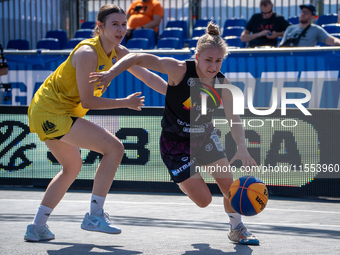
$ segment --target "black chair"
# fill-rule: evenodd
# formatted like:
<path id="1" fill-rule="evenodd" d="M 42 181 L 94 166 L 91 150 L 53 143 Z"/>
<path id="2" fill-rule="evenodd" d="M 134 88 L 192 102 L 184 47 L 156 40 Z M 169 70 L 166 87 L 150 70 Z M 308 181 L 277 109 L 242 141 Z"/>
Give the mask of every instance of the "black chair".
<path id="1" fill-rule="evenodd" d="M 182 28 L 183 30 L 184 36 L 184 40 L 188 38 L 188 26 L 187 21 L 183 20 L 171 20 L 167 22 L 166 28 Z"/>
<path id="2" fill-rule="evenodd" d="M 75 33 L 74 38 L 92 38 L 93 33 L 93 29 L 78 29 Z"/>
<path id="3" fill-rule="evenodd" d="M 46 32 L 46 34 L 45 38 L 54 38 L 58 39 L 60 45 L 60 49 L 61 49 L 65 48 L 68 40 L 67 37 L 66 31 L 64 30 L 58 29 L 60 30 L 50 30 Z"/>
<path id="4" fill-rule="evenodd" d="M 132 38 L 144 38 L 148 40 L 149 44 L 147 49 L 154 49 L 154 48 L 156 44 L 156 35 L 154 30 L 152 29 L 138 29 L 133 32 Z"/>
<path id="5" fill-rule="evenodd" d="M 192 38 L 197 37 L 199 37 L 205 34 L 206 33 L 206 29 L 208 28 L 204 27 L 196 27 L 198 28 L 194 28 L 192 34 Z"/>
<path id="6" fill-rule="evenodd" d="M 234 26 L 241 27 L 246 27 L 247 21 L 245 19 L 241 18 L 234 18 L 232 19 L 227 19 L 224 24 L 224 29 L 226 29 L 228 27 L 236 27 Z"/>
<path id="7" fill-rule="evenodd" d="M 126 47 L 129 49 L 133 49 L 137 50 L 144 49 L 149 49 L 149 40 L 145 38 L 132 38 L 127 42 Z"/>
<path id="8" fill-rule="evenodd" d="M 320 26 L 324 24 L 328 24 L 337 23 L 338 17 L 338 15 L 336 14 L 326 14 L 324 15 L 320 15 L 317 21 L 317 25 L 321 25 Z"/>
<path id="9" fill-rule="evenodd" d="M 190 39 L 189 44 L 189 49 L 191 50 L 195 50 L 197 45 L 197 43 L 199 39 L 199 37 L 194 37 Z"/>
<path id="10" fill-rule="evenodd" d="M 222 37 L 229 36 L 241 36 L 242 31 L 243 33 L 244 27 L 227 27 L 227 28 L 223 30 L 223 32 Z"/>
<path id="11" fill-rule="evenodd" d="M 171 38 L 164 37 L 166 38 L 162 38 L 158 41 L 157 46 L 158 49 L 182 49 L 181 45 L 180 40 L 179 38 L 169 37 Z"/>
<path id="12" fill-rule="evenodd" d="M 334 23 L 330 24 L 325 24 L 321 26 L 327 31 L 327 32 L 331 34 L 334 33 L 340 33 L 340 24 L 338 23 Z"/>
<path id="13" fill-rule="evenodd" d="M 36 48 L 39 49 L 59 50 L 61 49 L 60 46 L 59 40 L 55 38 L 43 38 L 38 41 L 37 44 Z"/>
<path id="14" fill-rule="evenodd" d="M 245 48 L 245 43 L 241 41 L 239 36 L 227 36 L 223 38 L 225 40 L 229 47 L 244 48 Z"/>
<path id="15" fill-rule="evenodd" d="M 69 40 L 67 44 L 66 49 L 72 49 L 77 46 L 80 42 L 88 38 L 73 38 Z"/>
<path id="16" fill-rule="evenodd" d="M 289 22 L 293 24 L 299 24 L 299 17 L 295 16 L 296 17 L 290 17 L 286 20 Z"/>
<path id="17" fill-rule="evenodd" d="M 12 39 L 8 41 L 6 49 L 10 49 L 25 50 L 29 50 L 29 41 L 25 39 Z"/>
<path id="18" fill-rule="evenodd" d="M 96 22 L 94 21 L 86 21 L 82 23 L 80 29 L 94 29 L 96 25 Z"/>
<path id="19" fill-rule="evenodd" d="M 180 45 L 178 46 L 181 48 L 183 48 L 184 44 L 184 32 L 182 28 L 168 28 L 164 30 L 163 31 L 161 35 L 161 39 L 164 38 L 178 38 L 179 40 Z"/>
<path id="20" fill-rule="evenodd" d="M 196 20 L 194 24 L 194 28 L 201 27 L 207 27 L 208 23 L 211 21 L 214 23 L 216 23 L 215 20 L 211 19 L 200 19 Z"/>

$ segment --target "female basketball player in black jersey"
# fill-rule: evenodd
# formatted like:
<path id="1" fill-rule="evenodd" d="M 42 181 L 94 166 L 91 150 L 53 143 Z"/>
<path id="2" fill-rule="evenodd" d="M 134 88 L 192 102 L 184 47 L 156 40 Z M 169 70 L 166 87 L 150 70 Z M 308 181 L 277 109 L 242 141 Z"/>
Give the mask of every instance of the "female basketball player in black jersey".
<path id="1" fill-rule="evenodd" d="M 233 99 L 231 92 L 227 89 L 214 89 L 217 78 L 220 83 L 227 84 L 231 83 L 220 71 L 223 60 L 227 55 L 227 45 L 220 35 L 217 24 L 208 23 L 207 33 L 198 40 L 194 61 L 180 61 L 172 58 L 140 53 L 129 53 L 108 71 L 99 73 L 92 73 L 90 77 L 92 83 L 99 82 L 98 86 L 106 86 L 117 75 L 131 66 L 137 65 L 151 69 L 168 75 L 168 85 L 165 102 L 165 109 L 162 121 L 162 132 L 160 140 L 160 147 L 162 159 L 168 168 L 173 181 L 178 183 L 183 192 L 200 207 L 205 207 L 209 205 L 212 199 L 211 193 L 199 172 L 196 172 L 196 166 L 218 166 L 222 167 L 230 165 L 211 121 L 213 112 L 223 103 L 225 113 L 229 123 L 241 122 L 239 116 L 232 114 Z M 241 216 L 233 210 L 227 197 L 228 191 L 233 181 L 232 172 L 221 172 L 210 173 L 217 183 L 224 197 L 224 207 L 230 218 L 231 227 L 228 236 L 231 241 L 244 244 L 259 244 L 259 240 L 245 228 L 241 220 Z M 230 163 L 237 159 L 241 159 L 243 166 L 252 166 L 257 164 L 250 155 L 246 147 L 244 131 L 242 125 L 232 125 L 231 130 L 232 136 L 239 148 Z M 206 105 L 201 104 L 202 97 L 206 97 Z M 202 107 L 206 107 L 206 116 L 201 111 Z"/>

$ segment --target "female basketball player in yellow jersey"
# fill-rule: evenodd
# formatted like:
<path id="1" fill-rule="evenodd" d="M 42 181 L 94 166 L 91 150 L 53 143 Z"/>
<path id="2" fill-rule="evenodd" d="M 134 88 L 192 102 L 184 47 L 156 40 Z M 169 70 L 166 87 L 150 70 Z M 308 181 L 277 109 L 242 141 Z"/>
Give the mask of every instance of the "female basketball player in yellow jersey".
<path id="1" fill-rule="evenodd" d="M 139 92 L 120 99 L 100 98 L 103 90 L 89 83 L 89 74 L 94 71 L 107 70 L 119 59 L 130 52 L 120 44 L 125 35 L 127 27 L 127 20 L 124 10 L 114 4 L 107 4 L 99 10 L 97 17 L 96 38 L 85 40 L 78 44 L 70 54 L 66 61 L 59 66 L 43 83 L 34 96 L 28 110 L 30 131 L 38 134 L 40 140 L 44 142 L 61 165 L 62 169 L 49 184 L 43 198 L 40 206 L 32 224 L 28 225 L 24 239 L 30 241 L 37 241 L 54 239 L 54 235 L 48 228 L 46 223 L 50 214 L 60 201 L 81 170 L 82 160 L 78 147 L 100 152 L 103 156 L 95 175 L 91 200 L 90 212 L 86 214 L 81 226 L 84 230 L 97 231 L 113 234 L 118 234 L 122 231 L 111 223 L 107 213 L 103 212 L 103 205 L 124 152 L 124 147 L 118 138 L 104 129 L 82 118 L 89 109 L 102 109 L 127 108 L 138 110 L 143 106 L 144 99 Z M 167 83 L 158 76 L 141 67 L 135 66 L 128 70 L 149 86 L 165 95 Z"/>

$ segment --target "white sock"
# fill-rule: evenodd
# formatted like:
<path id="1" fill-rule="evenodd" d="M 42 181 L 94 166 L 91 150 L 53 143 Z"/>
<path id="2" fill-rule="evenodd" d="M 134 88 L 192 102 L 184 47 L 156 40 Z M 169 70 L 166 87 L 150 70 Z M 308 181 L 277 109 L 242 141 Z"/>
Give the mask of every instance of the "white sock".
<path id="1" fill-rule="evenodd" d="M 45 226 L 48 219 L 50 215 L 53 210 L 54 209 L 41 205 L 40 205 L 33 221 L 33 224 L 37 226 L 37 227 L 41 227 Z"/>
<path id="2" fill-rule="evenodd" d="M 241 215 L 237 213 L 227 213 L 229 217 L 232 230 L 233 229 L 235 229 L 241 222 Z"/>
<path id="3" fill-rule="evenodd" d="M 103 206 L 105 201 L 105 197 L 103 197 L 92 194 L 91 199 L 90 211 L 90 215 L 94 214 L 99 210 L 103 210 Z"/>

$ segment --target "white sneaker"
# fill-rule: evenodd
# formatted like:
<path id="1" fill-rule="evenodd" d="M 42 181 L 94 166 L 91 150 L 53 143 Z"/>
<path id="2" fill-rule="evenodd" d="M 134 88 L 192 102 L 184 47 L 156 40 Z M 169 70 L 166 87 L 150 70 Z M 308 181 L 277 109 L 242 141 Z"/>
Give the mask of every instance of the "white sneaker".
<path id="1" fill-rule="evenodd" d="M 237 243 L 249 245 L 259 245 L 259 241 L 257 237 L 247 230 L 247 228 L 243 225 L 242 221 L 235 229 L 230 228 L 228 235 L 229 240 L 230 240 Z"/>
<path id="2" fill-rule="evenodd" d="M 85 230 L 102 232 L 110 234 L 120 234 L 122 230 L 112 224 L 109 218 L 109 217 L 108 213 L 104 213 L 103 210 L 100 210 L 95 213 L 96 214 L 90 215 L 87 212 L 86 214 L 81 225 L 81 228 Z"/>
<path id="3" fill-rule="evenodd" d="M 25 234 L 24 239 L 28 241 L 36 241 L 34 242 L 42 241 L 51 240 L 55 238 L 55 236 L 49 229 L 47 225 L 44 226 L 39 228 L 35 225 L 33 224 L 29 224 L 27 227 L 26 233 Z"/>

